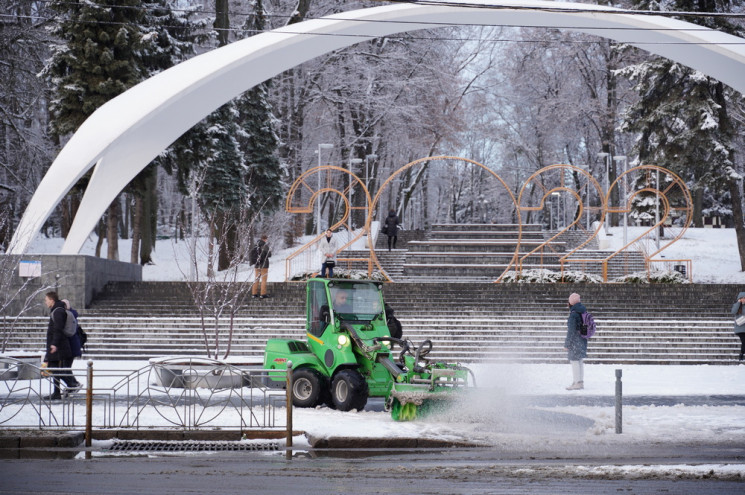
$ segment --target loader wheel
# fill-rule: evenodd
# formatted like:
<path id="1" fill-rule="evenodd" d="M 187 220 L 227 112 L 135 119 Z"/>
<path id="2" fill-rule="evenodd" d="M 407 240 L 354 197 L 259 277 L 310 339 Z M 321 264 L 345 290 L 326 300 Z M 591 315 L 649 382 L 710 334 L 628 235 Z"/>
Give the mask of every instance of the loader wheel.
<path id="1" fill-rule="evenodd" d="M 307 368 L 301 368 L 293 371 L 293 382 L 292 386 L 293 404 L 297 407 L 314 407 L 318 404 L 324 381 L 320 374 L 314 370 Z"/>
<path id="2" fill-rule="evenodd" d="M 349 411 L 353 409 L 360 411 L 363 409 L 368 399 L 369 389 L 367 382 L 358 371 L 350 369 L 346 369 L 338 372 L 334 377 L 331 388 L 331 393 L 333 401 L 337 409 L 341 411 Z"/>

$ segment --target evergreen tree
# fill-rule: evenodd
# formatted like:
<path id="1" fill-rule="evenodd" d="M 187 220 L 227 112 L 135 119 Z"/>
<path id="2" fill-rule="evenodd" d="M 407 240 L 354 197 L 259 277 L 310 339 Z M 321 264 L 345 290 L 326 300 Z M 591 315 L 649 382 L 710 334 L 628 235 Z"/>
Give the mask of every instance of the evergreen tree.
<path id="1" fill-rule="evenodd" d="M 740 191 L 742 179 L 734 167 L 734 140 L 738 133 L 738 123 L 729 116 L 733 100 L 741 100 L 743 96 L 723 84 L 699 72 L 668 60 L 656 58 L 648 62 L 625 69 L 624 73 L 635 82 L 641 100 L 627 113 L 624 129 L 638 132 L 640 136 L 637 149 L 641 163 L 651 163 L 668 168 L 682 177 L 692 191 L 694 206 L 693 218 L 694 226 L 703 226 L 702 215 L 706 208 L 710 211 L 728 212 L 730 204 L 737 235 L 741 266 L 745 271 L 745 229 Z M 653 10 L 658 9 L 708 13 L 724 13 L 743 8 L 743 0 L 671 0 L 662 4 L 646 0 L 637 0 L 634 5 L 641 9 Z M 725 17 L 702 16 L 686 19 L 707 27 L 743 37 L 745 30 Z M 710 199 L 712 204 L 704 204 L 704 198 Z"/>
<path id="2" fill-rule="evenodd" d="M 59 13 L 61 19 L 54 32 L 63 42 L 56 48 L 46 71 L 51 80 L 54 93 L 50 106 L 51 114 L 50 120 L 52 133 L 58 138 L 72 134 L 97 109 L 105 103 L 133 86 L 142 79 L 143 71 L 138 56 L 141 38 L 139 26 L 143 16 L 141 0 L 92 0 L 84 2 L 53 0 L 51 7 Z M 108 244 L 108 259 L 118 259 L 118 222 L 120 209 L 118 197 L 109 209 L 107 234 Z"/>
<path id="3" fill-rule="evenodd" d="M 194 53 L 194 44 L 199 38 L 197 31 L 204 26 L 202 22 L 196 23 L 191 21 L 191 11 L 173 11 L 168 0 L 149 0 L 143 4 L 144 10 L 143 23 L 140 29 L 143 33 L 141 49 L 139 55 L 147 78 L 184 60 Z M 128 185 L 127 191 L 134 199 L 131 262 L 145 264 L 152 262 L 151 254 L 154 249 L 157 232 L 157 213 L 158 209 L 157 174 L 159 166 L 167 166 L 172 149 L 158 157 Z"/>
<path id="4" fill-rule="evenodd" d="M 53 0 L 52 7 L 61 15 L 53 33 L 63 41 L 56 49 L 46 71 L 52 82 L 55 95 L 51 102 L 51 126 L 55 136 L 65 136 L 72 133 L 97 109 L 109 100 L 130 88 L 142 79 L 143 72 L 137 56 L 141 35 L 139 27 L 143 17 L 141 0 L 91 0 L 84 2 Z"/>
<path id="5" fill-rule="evenodd" d="M 675 172 L 684 179 L 692 191 L 694 203 L 694 225 L 701 226 L 703 208 L 721 211 L 730 210 L 721 206 L 722 199 L 730 197 L 726 194 L 727 178 L 726 170 L 733 164 L 733 123 L 727 115 L 727 99 L 736 95 L 720 82 L 671 60 L 656 57 L 648 61 L 625 69 L 623 73 L 632 79 L 640 99 L 625 115 L 624 130 L 636 132 L 640 135 L 636 150 L 642 163 L 659 165 Z M 711 12 L 721 11 L 731 6 L 732 2 L 699 2 L 691 0 L 675 0 L 665 7 L 673 10 Z M 742 35 L 742 30 L 720 18 L 702 17 L 690 20 L 714 29 Z M 660 4 L 641 0 L 635 5 L 642 9 L 653 9 Z M 704 205 L 706 190 L 711 191 L 709 198 L 720 203 Z"/>
<path id="6" fill-rule="evenodd" d="M 274 130 L 274 118 L 267 97 L 269 82 L 265 82 L 251 89 L 235 100 L 241 129 L 237 138 L 247 166 L 248 201 L 254 213 L 274 210 L 279 206 L 283 193 L 283 179 L 285 172 L 277 156 L 277 151 L 279 140 Z M 263 8 L 262 0 L 255 0 L 253 14 L 247 17 L 243 31 L 248 35 L 263 31 L 266 26 L 266 15 Z"/>

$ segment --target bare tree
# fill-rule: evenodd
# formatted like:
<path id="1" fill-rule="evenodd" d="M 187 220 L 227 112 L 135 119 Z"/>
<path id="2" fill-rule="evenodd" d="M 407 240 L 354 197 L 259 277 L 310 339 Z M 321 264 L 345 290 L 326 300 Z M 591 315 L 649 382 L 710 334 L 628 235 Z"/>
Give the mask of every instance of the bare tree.
<path id="1" fill-rule="evenodd" d="M 43 279 L 41 272 L 38 277 L 21 277 L 18 271 L 22 256 L 16 255 L 0 254 L 0 315 L 2 319 L 2 329 L 0 333 L 0 352 L 5 352 L 11 337 L 14 333 L 20 318 L 25 314 L 39 305 L 38 296 L 52 287 L 38 282 Z M 9 210 L 0 210 L 0 230 L 4 229 L 10 220 Z"/>

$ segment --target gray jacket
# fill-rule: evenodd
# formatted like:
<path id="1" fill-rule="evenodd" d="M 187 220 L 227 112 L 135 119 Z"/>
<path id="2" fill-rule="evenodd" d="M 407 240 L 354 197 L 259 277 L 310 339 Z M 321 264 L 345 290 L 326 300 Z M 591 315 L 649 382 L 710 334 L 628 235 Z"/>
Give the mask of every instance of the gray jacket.
<path id="1" fill-rule="evenodd" d="M 737 297 L 737 301 L 733 305 L 731 311 L 734 318 L 736 319 L 740 316 L 745 316 L 745 305 L 739 302 L 739 299 L 745 298 L 745 292 L 740 292 Z M 734 333 L 736 334 L 745 333 L 745 324 L 741 325 L 737 325 L 737 323 L 734 323 Z"/>

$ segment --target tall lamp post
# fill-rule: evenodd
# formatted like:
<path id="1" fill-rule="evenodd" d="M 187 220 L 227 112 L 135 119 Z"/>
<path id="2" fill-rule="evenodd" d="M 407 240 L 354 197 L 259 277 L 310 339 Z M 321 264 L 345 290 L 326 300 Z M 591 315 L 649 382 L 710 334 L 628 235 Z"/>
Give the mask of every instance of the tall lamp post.
<path id="1" fill-rule="evenodd" d="M 316 233 L 319 237 L 321 233 L 321 215 L 320 202 L 317 197 L 315 211 L 316 209 Z M 333 144 L 323 143 L 319 143 L 317 152 L 318 158 L 318 166 L 321 167 L 322 166 L 322 162 L 321 149 L 331 149 L 334 147 Z M 317 175 L 317 180 L 318 192 L 321 188 L 321 173 L 320 168 Z"/>
<path id="2" fill-rule="evenodd" d="M 560 193 L 556 192 L 551 193 L 551 195 L 554 199 L 554 202 L 556 206 L 556 218 L 557 220 L 556 225 L 556 229 L 559 230 L 561 216 L 560 218 L 561 197 Z"/>
<path id="3" fill-rule="evenodd" d="M 366 163 L 365 176 L 365 186 L 369 194 L 369 172 L 370 160 L 376 160 L 379 156 L 375 154 L 368 154 L 365 159 Z"/>
<path id="4" fill-rule="evenodd" d="M 598 158 L 605 159 L 606 163 L 605 184 L 605 193 L 607 197 L 609 190 L 609 172 L 611 157 L 610 153 L 603 152 L 599 152 L 597 155 Z M 604 222 L 604 226 L 605 234 L 608 235 L 609 230 L 609 226 L 608 224 L 609 220 L 609 216 L 606 211 Z M 607 204 L 606 209 L 607 211 Z"/>
<path id="5" fill-rule="evenodd" d="M 348 202 L 350 210 L 349 213 L 349 220 L 350 234 L 353 229 L 352 216 L 352 212 L 351 208 L 352 204 L 352 180 L 353 182 L 352 175 L 354 174 L 353 169 L 353 165 L 362 163 L 363 160 L 360 158 L 350 158 L 349 163 L 349 170 L 350 174 L 349 179 Z"/>
<path id="6" fill-rule="evenodd" d="M 628 212 L 624 211 L 623 216 L 623 245 L 626 246 L 628 242 Z M 627 206 L 628 190 L 627 177 L 628 176 L 624 175 L 624 181 L 622 203 L 624 206 L 625 211 Z M 618 156 L 614 156 L 613 160 L 617 162 L 623 162 L 623 173 L 627 172 L 627 157 L 623 155 Z"/>

